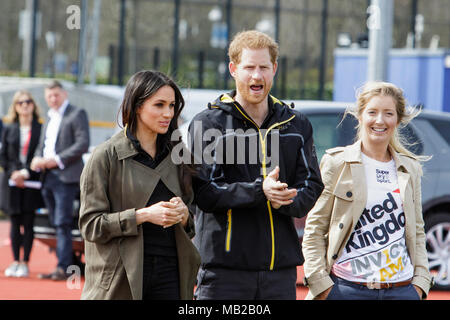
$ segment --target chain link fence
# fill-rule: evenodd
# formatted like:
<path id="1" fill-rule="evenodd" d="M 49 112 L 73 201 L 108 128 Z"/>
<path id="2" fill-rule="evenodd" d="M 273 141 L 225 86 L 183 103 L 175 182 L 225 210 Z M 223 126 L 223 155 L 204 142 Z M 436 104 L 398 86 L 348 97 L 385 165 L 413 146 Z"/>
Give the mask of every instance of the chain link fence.
<path id="1" fill-rule="evenodd" d="M 19 0 L 2 0 L 0 15 L 0 75 L 55 77 L 76 82 L 114 84 L 123 85 L 132 74 L 141 69 L 156 69 L 172 75 L 181 87 L 199 88 L 232 89 L 233 85 L 228 72 L 227 44 L 236 32 L 247 29 L 257 29 L 272 35 L 280 43 L 280 59 L 273 93 L 283 99 L 332 99 L 334 50 L 338 46 L 367 46 L 367 9 L 370 4 L 368 0 Z M 450 47 L 450 8 L 447 0 L 395 0 L 393 46 L 399 48 L 408 46 L 425 47 Z M 35 43 L 29 36 L 33 19 L 31 12 L 35 12 Z"/>

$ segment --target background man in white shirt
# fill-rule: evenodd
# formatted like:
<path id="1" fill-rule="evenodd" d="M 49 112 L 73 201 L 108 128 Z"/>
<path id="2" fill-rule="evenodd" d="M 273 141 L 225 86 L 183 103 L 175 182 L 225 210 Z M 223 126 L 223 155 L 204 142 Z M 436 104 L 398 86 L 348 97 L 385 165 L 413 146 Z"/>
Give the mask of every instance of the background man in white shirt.
<path id="1" fill-rule="evenodd" d="M 49 213 L 50 223 L 56 228 L 57 242 L 56 252 L 58 260 L 57 268 L 49 274 L 42 274 L 39 278 L 58 280 L 63 280 L 67 278 L 66 270 L 72 263 L 72 239 L 71 232 L 73 220 L 73 203 L 79 192 L 79 181 L 83 165 L 82 156 L 89 148 L 89 126 L 87 114 L 84 110 L 71 105 L 67 98 L 67 93 L 58 81 L 54 81 L 45 88 L 45 98 L 50 108 L 48 114 L 49 118 L 44 127 L 36 153 L 31 165 L 31 169 L 44 171 L 43 178 L 42 194 Z"/>

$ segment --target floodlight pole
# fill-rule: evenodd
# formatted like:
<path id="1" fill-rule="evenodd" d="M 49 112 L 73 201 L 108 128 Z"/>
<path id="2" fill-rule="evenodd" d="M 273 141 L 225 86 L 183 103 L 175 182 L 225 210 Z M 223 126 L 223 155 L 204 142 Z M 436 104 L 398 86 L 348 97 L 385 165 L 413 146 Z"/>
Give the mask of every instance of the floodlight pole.
<path id="1" fill-rule="evenodd" d="M 31 19 L 31 23 L 30 42 L 31 46 L 30 51 L 29 74 L 29 77 L 35 77 L 36 65 L 36 44 L 37 22 L 37 15 L 39 3 L 38 0 L 32 0 L 31 13 L 30 11 Z"/>
<path id="2" fill-rule="evenodd" d="M 388 77 L 389 53 L 391 45 L 393 18 L 393 0 L 372 0 L 368 10 L 370 16 L 368 21 L 369 35 L 369 51 L 368 60 L 367 81 L 386 81 Z"/>
<path id="3" fill-rule="evenodd" d="M 321 27 L 321 50 L 319 68 L 319 77 L 318 100 L 324 100 L 325 87 L 326 75 L 326 54 L 327 36 L 328 30 L 327 32 L 328 10 L 328 0 L 322 0 Z"/>
<path id="4" fill-rule="evenodd" d="M 180 4 L 181 6 L 180 0 L 174 0 L 174 23 L 173 38 L 172 59 L 172 68 L 171 73 L 174 78 L 178 77 L 177 76 L 178 70 L 178 63 L 179 57 L 178 59 L 179 49 L 179 35 L 180 13 Z"/>
<path id="5" fill-rule="evenodd" d="M 85 65 L 86 52 L 87 24 L 87 11 L 88 9 L 87 4 L 87 0 L 81 0 L 81 25 L 79 39 L 78 65 L 77 72 L 77 84 L 81 85 L 84 83 Z"/>
<path id="6" fill-rule="evenodd" d="M 125 45 L 126 11 L 126 0 L 121 0 L 120 5 L 120 12 L 119 35 L 118 58 L 118 85 L 121 86 L 124 84 L 124 78 L 125 48 L 126 43 Z"/>

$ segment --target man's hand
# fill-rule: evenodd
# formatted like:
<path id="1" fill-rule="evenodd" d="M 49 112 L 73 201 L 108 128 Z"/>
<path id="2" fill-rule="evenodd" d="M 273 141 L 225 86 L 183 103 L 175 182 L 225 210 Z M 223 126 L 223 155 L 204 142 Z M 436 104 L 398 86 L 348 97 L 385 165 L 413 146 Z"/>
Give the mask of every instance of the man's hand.
<path id="1" fill-rule="evenodd" d="M 58 165 L 55 159 L 53 158 L 48 158 L 50 159 L 45 159 L 46 163 L 45 161 L 45 168 L 48 169 L 52 169 L 58 167 Z"/>
<path id="2" fill-rule="evenodd" d="M 55 159 L 54 158 L 50 158 L 34 157 L 30 165 L 30 168 L 33 170 L 38 172 L 43 170 L 56 168 L 58 165 Z"/>
<path id="3" fill-rule="evenodd" d="M 288 205 L 293 202 L 292 198 L 294 198 L 297 194 L 297 189 L 288 189 L 288 184 L 278 181 L 280 168 L 277 165 L 276 168 L 270 172 L 263 182 L 263 190 L 266 197 L 271 203 L 273 208 L 277 209 L 284 205 Z"/>
<path id="4" fill-rule="evenodd" d="M 45 170 L 46 166 L 46 161 L 44 158 L 40 157 L 34 157 L 31 162 L 30 167 L 33 171 L 39 172 L 40 171 Z"/>

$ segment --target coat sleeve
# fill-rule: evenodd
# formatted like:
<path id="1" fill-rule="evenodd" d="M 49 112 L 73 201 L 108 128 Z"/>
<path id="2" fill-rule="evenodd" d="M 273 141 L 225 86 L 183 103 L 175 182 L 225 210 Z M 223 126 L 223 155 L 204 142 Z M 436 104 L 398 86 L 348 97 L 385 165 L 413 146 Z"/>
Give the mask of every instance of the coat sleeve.
<path id="1" fill-rule="evenodd" d="M 414 274 L 412 283 L 422 289 L 424 293 L 424 298 L 427 296 L 431 285 L 431 277 L 429 270 L 426 246 L 426 237 L 424 229 L 424 222 L 422 212 L 421 187 L 421 182 L 422 170 L 419 163 L 418 166 L 414 183 L 414 202 L 415 208 L 416 230 L 416 255 L 414 269 Z"/>
<path id="2" fill-rule="evenodd" d="M 309 121 L 306 119 L 304 140 L 302 146 L 299 151 L 297 157 L 296 162 L 295 183 L 288 186 L 297 189 L 297 196 L 293 199 L 293 203 L 286 205 L 274 210 L 274 212 L 299 218 L 304 217 L 312 208 L 321 194 L 324 187 L 321 177 L 318 163 L 313 141 L 313 136 L 312 127 Z"/>
<path id="3" fill-rule="evenodd" d="M 184 229 L 190 239 L 194 238 L 195 236 L 195 226 L 194 217 L 195 209 L 195 205 L 189 204 L 187 205 L 189 212 L 189 216 L 187 222 L 187 223 Z"/>
<path id="4" fill-rule="evenodd" d="M 118 212 L 111 212 L 108 188 L 115 187 L 109 185 L 109 173 L 114 165 L 111 160 L 106 150 L 102 148 L 97 148 L 91 156 L 82 173 L 80 183 L 80 208 L 79 227 L 83 238 L 87 241 L 94 242 L 105 243 L 116 237 L 137 236 L 138 232 L 136 220 L 136 211 L 134 207 L 130 209 Z"/>
<path id="5" fill-rule="evenodd" d="M 8 136 L 13 128 L 9 126 L 5 126 L 2 131 L 1 143 L 0 154 L 0 166 L 4 169 L 5 179 L 9 179 L 13 171 L 23 169 L 18 157 L 16 158 L 11 158 L 10 154 L 12 154 L 10 150 L 13 146 L 8 142 Z"/>
<path id="6" fill-rule="evenodd" d="M 325 188 L 313 208 L 307 216 L 302 245 L 302 250 L 305 260 L 304 265 L 304 271 L 307 284 L 311 293 L 314 297 L 333 285 L 333 282 L 327 270 L 327 263 L 326 259 L 328 244 L 327 234 L 329 230 L 332 211 L 334 200 L 333 189 L 336 179 L 332 156 L 325 154 L 322 159 L 320 169 L 322 174 L 322 178 Z"/>
<path id="7" fill-rule="evenodd" d="M 7 150 L 6 152 L 7 146 L 6 139 L 7 131 L 6 126 L 2 131 L 1 135 L 0 152 L 0 167 L 2 167 L 6 174 L 8 160 L 7 162 Z"/>
<path id="8" fill-rule="evenodd" d="M 195 194 L 195 202 L 202 211 L 207 212 L 225 212 L 229 209 L 238 208 L 246 208 L 253 207 L 263 202 L 267 201 L 262 188 L 262 177 L 258 177 L 255 181 L 226 183 L 224 176 L 223 166 L 214 160 L 213 164 L 206 161 L 201 161 L 201 163 L 197 168 L 197 174 L 193 179 L 193 183 Z M 193 146 L 201 142 L 201 150 L 194 149 L 194 158 L 197 159 L 202 156 L 207 145 L 200 134 L 210 129 L 217 129 L 217 125 L 213 124 L 206 116 L 199 121 L 194 119 L 189 128 L 190 137 L 195 140 L 191 140 Z M 202 130 L 197 130 L 196 123 L 201 123 Z"/>

